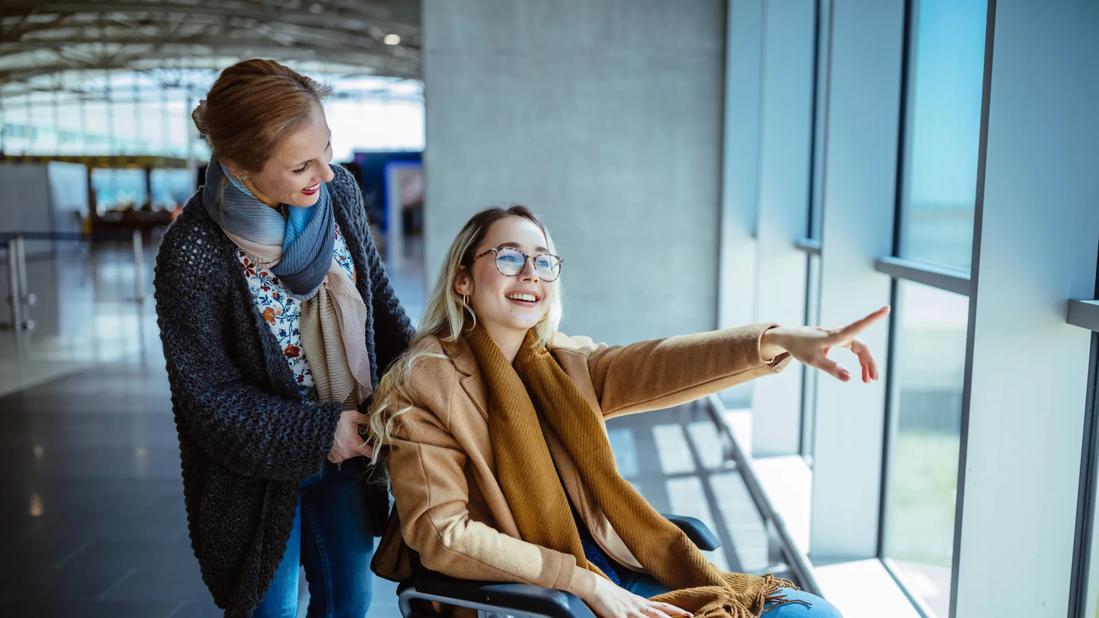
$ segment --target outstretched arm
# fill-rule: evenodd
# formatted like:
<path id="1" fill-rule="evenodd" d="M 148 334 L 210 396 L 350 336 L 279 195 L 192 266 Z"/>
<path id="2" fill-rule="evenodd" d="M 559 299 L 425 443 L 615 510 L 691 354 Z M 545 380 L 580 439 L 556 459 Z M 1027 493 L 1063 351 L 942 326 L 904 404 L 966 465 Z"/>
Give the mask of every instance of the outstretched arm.
<path id="1" fill-rule="evenodd" d="M 587 367 L 603 413 L 606 417 L 665 408 L 687 402 L 749 380 L 781 371 L 789 361 L 785 356 L 766 357 L 761 351 L 761 337 L 776 324 L 757 324 L 728 329 L 641 342 L 624 346 L 595 345 L 578 339 L 570 340 L 561 355 L 575 354 L 586 355 Z"/>
<path id="2" fill-rule="evenodd" d="M 787 327 L 766 323 L 637 343 L 624 346 L 608 346 L 592 343 L 588 340 L 561 338 L 562 356 L 577 354 L 585 356 L 595 391 L 605 417 L 665 408 L 687 402 L 755 378 L 779 372 L 793 359 L 827 372 L 844 381 L 851 377 L 847 370 L 827 357 L 833 347 L 849 348 L 859 359 L 864 383 L 878 378 L 877 365 L 869 349 L 856 335 L 889 313 L 889 307 L 884 307 L 849 325 L 836 329 L 803 326 Z"/>

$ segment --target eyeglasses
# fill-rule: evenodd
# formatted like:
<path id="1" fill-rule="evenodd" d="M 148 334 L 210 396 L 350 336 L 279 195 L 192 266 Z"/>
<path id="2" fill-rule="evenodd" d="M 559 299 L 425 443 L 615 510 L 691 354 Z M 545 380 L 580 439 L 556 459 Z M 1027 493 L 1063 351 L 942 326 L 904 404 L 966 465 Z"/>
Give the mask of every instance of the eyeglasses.
<path id="1" fill-rule="evenodd" d="M 498 271 L 504 276 L 517 276 L 522 272 L 528 260 L 532 261 L 535 272 L 539 278 L 546 282 L 553 282 L 559 277 L 562 261 L 558 256 L 546 253 L 533 256 L 528 255 L 512 247 L 499 247 L 486 250 L 472 258 L 471 263 L 489 254 L 495 254 L 495 264 Z"/>

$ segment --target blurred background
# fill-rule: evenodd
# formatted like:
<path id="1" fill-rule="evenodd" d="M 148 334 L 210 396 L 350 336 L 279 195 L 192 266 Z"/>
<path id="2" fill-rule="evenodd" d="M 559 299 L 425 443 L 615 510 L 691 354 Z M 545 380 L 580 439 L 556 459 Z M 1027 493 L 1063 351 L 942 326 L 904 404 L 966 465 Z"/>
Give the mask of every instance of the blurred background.
<path id="1" fill-rule="evenodd" d="M 176 437 L 151 293 L 152 265 L 161 236 L 199 186 L 211 152 L 189 117 L 223 68 L 248 57 L 273 58 L 334 87 L 325 105 L 336 161 L 353 171 L 362 189 L 376 240 L 406 311 L 417 320 L 450 240 L 469 216 L 485 206 L 524 203 L 544 216 L 565 259 L 565 331 L 616 344 L 755 322 L 841 326 L 889 303 L 894 313 L 865 335 L 881 364 L 881 382 L 843 384 L 798 367 L 681 408 L 615 420 L 608 427 L 621 471 L 661 510 L 700 517 L 724 542 L 710 557 L 723 568 L 780 574 L 831 600 L 848 616 L 1099 616 L 1096 534 L 1099 213 L 1099 4 L 1083 0 L 1036 3 L 1019 0 L 287 0 L 76 2 L 5 0 L 0 7 L 0 256 L 0 471 L 9 486 L 0 499 L 0 616 L 218 616 L 202 583 L 187 537 Z M 371 616 L 398 615 L 394 584 L 377 580 Z M 852 368 L 856 359 L 834 350 L 833 358 Z"/>

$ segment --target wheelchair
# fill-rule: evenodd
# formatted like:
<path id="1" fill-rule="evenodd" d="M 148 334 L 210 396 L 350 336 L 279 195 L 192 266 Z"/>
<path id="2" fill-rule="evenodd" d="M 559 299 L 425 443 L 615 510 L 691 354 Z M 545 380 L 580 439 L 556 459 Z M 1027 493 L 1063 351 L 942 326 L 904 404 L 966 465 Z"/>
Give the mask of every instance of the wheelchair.
<path id="1" fill-rule="evenodd" d="M 478 618 L 595 618 L 594 614 L 580 598 L 570 592 L 544 588 L 529 584 L 488 582 L 459 579 L 428 570 L 417 564 L 412 577 L 398 586 L 398 604 L 403 618 L 435 618 L 439 616 L 432 602 L 476 611 Z M 690 516 L 664 515 L 666 519 L 680 528 L 699 549 L 710 551 L 721 547 L 720 539 L 701 521 Z"/>

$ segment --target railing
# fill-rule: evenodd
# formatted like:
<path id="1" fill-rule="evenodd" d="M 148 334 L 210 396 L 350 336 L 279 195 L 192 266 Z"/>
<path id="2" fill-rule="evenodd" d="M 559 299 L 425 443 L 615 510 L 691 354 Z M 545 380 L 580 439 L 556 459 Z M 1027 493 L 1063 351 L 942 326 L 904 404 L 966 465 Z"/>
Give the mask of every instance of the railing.
<path id="1" fill-rule="evenodd" d="M 7 258 L 8 292 L 8 301 L 10 308 L 10 322 L 0 323 L 0 330 L 31 331 L 36 325 L 30 315 L 31 309 L 37 302 L 37 297 L 29 288 L 26 263 L 26 241 L 72 242 L 126 241 L 128 237 L 132 242 L 134 266 L 134 302 L 141 304 L 145 303 L 144 274 L 144 244 L 141 232 L 136 230 L 129 237 L 124 233 L 99 232 L 95 233 L 36 232 L 30 231 L 0 232 L 0 247 L 4 248 Z"/>
<path id="2" fill-rule="evenodd" d="M 821 595 L 821 589 L 813 574 L 812 565 L 807 555 L 795 542 L 782 516 L 774 509 L 755 472 L 750 457 L 746 455 L 723 417 L 725 407 L 718 395 L 710 395 L 707 399 L 707 409 L 713 422 L 717 427 L 725 449 L 725 455 L 734 461 L 738 471 L 756 507 L 765 523 L 772 526 L 778 538 L 782 554 L 794 577 L 803 589 L 811 593 Z"/>

